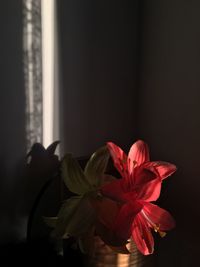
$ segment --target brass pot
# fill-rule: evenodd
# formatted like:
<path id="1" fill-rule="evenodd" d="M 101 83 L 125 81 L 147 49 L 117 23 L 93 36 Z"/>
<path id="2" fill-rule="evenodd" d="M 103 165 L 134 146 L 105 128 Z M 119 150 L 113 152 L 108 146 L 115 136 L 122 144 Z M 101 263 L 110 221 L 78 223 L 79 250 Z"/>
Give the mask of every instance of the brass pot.
<path id="1" fill-rule="evenodd" d="M 94 243 L 94 247 L 93 251 L 87 260 L 88 260 L 88 264 L 86 264 L 86 266 L 91 267 L 151 267 L 155 266 L 154 262 L 154 258 L 153 255 L 149 256 L 145 256 L 140 253 L 137 249 L 135 244 L 132 241 L 129 245 L 129 249 L 131 249 L 131 254 L 120 254 L 115 252 L 103 242 L 100 238 L 96 237 L 95 236 Z"/>

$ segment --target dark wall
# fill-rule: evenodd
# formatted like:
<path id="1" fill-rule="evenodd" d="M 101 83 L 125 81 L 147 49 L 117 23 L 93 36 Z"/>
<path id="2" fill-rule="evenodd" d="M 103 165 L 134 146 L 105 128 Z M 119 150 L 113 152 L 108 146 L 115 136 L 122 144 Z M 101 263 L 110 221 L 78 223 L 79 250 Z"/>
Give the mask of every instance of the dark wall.
<path id="1" fill-rule="evenodd" d="M 17 218 L 16 212 L 17 202 L 19 198 L 19 194 L 17 194 L 19 187 L 19 172 L 21 161 L 26 152 L 25 143 L 25 99 L 22 64 L 23 57 L 22 56 L 22 3 L 18 0 L 14 1 L 10 0 L 1 1 L 0 16 L 0 31 L 1 33 L 0 42 L 0 123 L 1 130 L 0 131 L 0 215 L 0 242 L 14 238 L 18 235 L 21 235 L 20 229 L 22 225 L 20 218 Z"/>
<path id="2" fill-rule="evenodd" d="M 153 159 L 161 159 L 175 163 L 178 167 L 177 173 L 170 178 L 164 184 L 166 190 L 162 200 L 162 205 L 172 212 L 177 221 L 177 226 L 174 232 L 169 233 L 167 237 L 160 241 L 160 245 L 158 249 L 158 258 L 159 266 L 196 266 L 198 254 L 200 247 L 198 239 L 200 235 L 199 220 L 200 211 L 198 206 L 200 202 L 200 159 L 199 155 L 200 145 L 200 107 L 199 103 L 200 95 L 200 19 L 199 13 L 200 7 L 200 1 L 180 1 L 182 0 L 158 1 L 144 1 L 143 55 L 141 73 L 141 86 L 139 89 L 140 95 L 139 124 L 140 137 L 144 139 L 150 144 L 151 152 Z"/>
<path id="3" fill-rule="evenodd" d="M 62 110 L 61 129 L 63 145 L 63 151 L 71 152 L 77 156 L 83 156 L 89 154 L 107 141 L 112 140 L 127 149 L 135 137 L 135 127 L 136 118 L 135 114 L 136 68 L 138 63 L 137 52 L 137 10 L 138 6 L 137 1 L 127 0 L 123 1 L 113 0 L 114 1 L 70 0 L 68 1 L 58 0 L 58 9 L 60 33 L 60 41 L 61 49 L 60 58 L 62 69 Z"/>

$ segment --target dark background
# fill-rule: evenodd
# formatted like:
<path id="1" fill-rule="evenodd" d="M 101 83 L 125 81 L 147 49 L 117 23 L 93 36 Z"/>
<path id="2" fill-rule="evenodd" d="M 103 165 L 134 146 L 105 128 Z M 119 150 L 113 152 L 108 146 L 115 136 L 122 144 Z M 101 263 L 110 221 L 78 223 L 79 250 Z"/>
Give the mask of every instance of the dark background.
<path id="1" fill-rule="evenodd" d="M 178 168 L 177 173 L 165 181 L 161 202 L 162 206 L 171 211 L 177 222 L 177 227 L 164 238 L 159 240 L 156 245 L 158 266 L 196 266 L 200 250 L 199 239 L 200 235 L 199 224 L 200 180 L 200 159 L 199 155 L 200 143 L 199 139 L 200 133 L 199 101 L 200 97 L 200 18 L 199 14 L 200 4 L 198 0 L 130 1 L 126 0 L 95 0 L 58 0 L 58 16 L 61 74 L 61 104 L 60 115 L 62 151 L 72 152 L 76 156 L 86 156 L 109 140 L 115 142 L 127 151 L 131 144 L 138 138 L 143 139 L 150 145 L 151 159 L 169 161 L 176 164 Z M 27 193 L 22 190 L 25 179 L 20 173 L 26 151 L 25 132 L 25 100 L 22 57 L 22 4 L 20 0 L 7 0 L 0 3 L 0 27 L 1 31 L 0 46 L 0 123 L 1 127 L 0 138 L 0 242 L 4 243 L 24 239 L 26 229 L 26 214 L 22 214 L 20 205 L 25 202 Z M 30 194 L 35 194 L 33 189 Z"/>

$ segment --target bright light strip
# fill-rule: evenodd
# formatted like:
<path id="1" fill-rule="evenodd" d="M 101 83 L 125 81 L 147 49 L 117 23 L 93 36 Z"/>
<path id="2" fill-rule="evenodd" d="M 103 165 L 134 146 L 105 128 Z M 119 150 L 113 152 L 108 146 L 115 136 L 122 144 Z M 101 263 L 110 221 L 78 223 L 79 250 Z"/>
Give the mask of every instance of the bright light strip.
<path id="1" fill-rule="evenodd" d="M 43 91 L 43 143 L 44 147 L 46 147 L 53 142 L 53 136 L 54 106 L 54 58 L 55 60 L 54 53 L 55 26 L 54 23 L 55 19 L 54 14 L 55 14 L 54 9 L 54 4 L 55 6 L 54 0 L 41 0 L 41 7 L 42 29 L 42 62 L 43 84 L 42 83 Z"/>
<path id="2" fill-rule="evenodd" d="M 117 257 L 117 267 L 129 267 L 130 265 L 130 261 L 129 263 L 130 257 L 131 256 L 124 254 L 118 254 Z"/>

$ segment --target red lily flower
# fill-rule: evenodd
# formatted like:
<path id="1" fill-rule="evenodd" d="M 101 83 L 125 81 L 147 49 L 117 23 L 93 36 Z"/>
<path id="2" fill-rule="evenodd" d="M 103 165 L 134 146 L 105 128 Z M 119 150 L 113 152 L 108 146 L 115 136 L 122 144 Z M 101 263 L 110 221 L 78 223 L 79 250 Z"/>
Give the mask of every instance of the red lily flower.
<path id="1" fill-rule="evenodd" d="M 175 226 L 175 222 L 171 215 L 165 210 L 149 202 L 157 200 L 160 194 L 162 180 L 166 178 L 176 171 L 176 166 L 170 163 L 159 161 L 150 161 L 148 145 L 140 140 L 133 144 L 127 156 L 123 151 L 123 150 L 113 143 L 109 142 L 107 144 L 115 166 L 121 175 L 123 179 L 117 179 L 102 186 L 101 191 L 102 195 L 103 195 L 121 203 L 121 207 L 117 216 L 112 226 L 112 230 L 121 238 L 125 239 L 129 239 L 131 235 L 141 253 L 145 255 L 153 253 L 154 241 L 151 232 L 152 228 L 162 236 L 166 233 L 162 231 L 169 230 Z"/>

